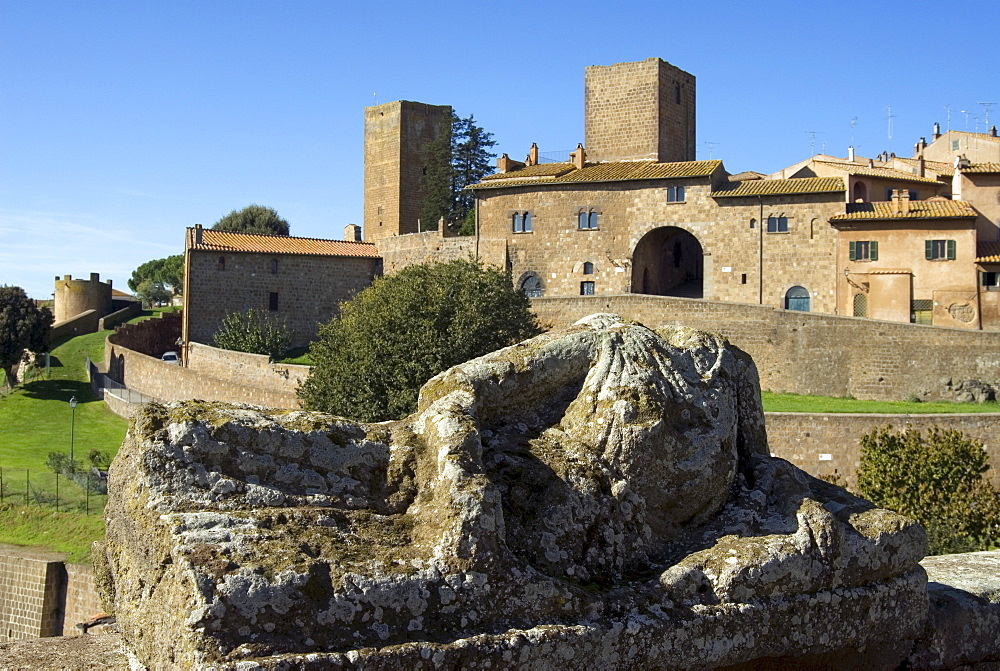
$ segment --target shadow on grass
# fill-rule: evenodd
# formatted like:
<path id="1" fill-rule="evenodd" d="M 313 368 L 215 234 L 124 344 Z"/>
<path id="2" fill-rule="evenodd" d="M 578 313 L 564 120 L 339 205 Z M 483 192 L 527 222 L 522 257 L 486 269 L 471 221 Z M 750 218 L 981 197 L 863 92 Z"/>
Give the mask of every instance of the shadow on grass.
<path id="1" fill-rule="evenodd" d="M 25 396 L 33 399 L 44 400 L 59 400 L 67 402 L 74 396 L 81 403 L 87 403 L 99 400 L 93 393 L 89 383 L 85 382 L 69 380 L 37 380 L 25 384 L 22 388 Z"/>

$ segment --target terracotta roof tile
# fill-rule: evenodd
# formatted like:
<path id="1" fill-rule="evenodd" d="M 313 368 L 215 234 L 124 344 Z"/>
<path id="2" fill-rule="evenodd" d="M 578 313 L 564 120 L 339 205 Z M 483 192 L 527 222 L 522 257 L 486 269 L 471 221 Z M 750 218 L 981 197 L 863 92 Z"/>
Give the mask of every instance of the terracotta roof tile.
<path id="1" fill-rule="evenodd" d="M 970 164 L 968 167 L 960 169 L 962 173 L 995 174 L 1000 173 L 1000 163 L 980 163 L 976 164 Z"/>
<path id="2" fill-rule="evenodd" d="M 852 203 L 847 205 L 847 213 L 835 215 L 830 218 L 830 222 L 865 220 L 941 219 L 948 218 L 975 218 L 977 214 L 970 204 L 964 201 L 944 200 L 909 201 L 909 212 L 905 214 L 897 212 L 893 202 Z"/>
<path id="3" fill-rule="evenodd" d="M 1000 263 L 1000 242 L 996 241 L 982 241 L 977 243 L 977 255 L 976 262 L 981 263 Z"/>
<path id="4" fill-rule="evenodd" d="M 891 168 L 883 167 L 875 167 L 861 166 L 849 163 L 841 163 L 829 161 L 817 161 L 817 163 L 847 172 L 853 175 L 859 175 L 904 181 L 908 181 L 938 183 L 936 179 L 928 177 L 923 177 Z"/>
<path id="5" fill-rule="evenodd" d="M 619 161 L 587 164 L 583 169 L 577 169 L 570 163 L 542 164 L 508 172 L 495 174 L 484 178 L 482 182 L 466 188 L 473 189 L 500 188 L 530 184 L 539 185 L 590 182 L 608 182 L 699 177 L 708 177 L 723 164 L 720 160 L 702 161 L 670 162 L 664 163 L 649 161 Z"/>
<path id="6" fill-rule="evenodd" d="M 192 245 L 190 249 L 213 251 L 266 253 L 273 254 L 293 254 L 379 258 L 379 254 L 374 244 L 370 243 L 282 236 L 259 235 L 202 229 L 202 244 Z"/>
<path id="7" fill-rule="evenodd" d="M 739 197 L 763 195 L 777 195 L 834 192 L 843 192 L 845 188 L 843 179 L 839 177 L 826 178 L 802 178 L 749 180 L 729 183 L 723 186 L 720 190 L 712 192 L 712 197 Z"/>

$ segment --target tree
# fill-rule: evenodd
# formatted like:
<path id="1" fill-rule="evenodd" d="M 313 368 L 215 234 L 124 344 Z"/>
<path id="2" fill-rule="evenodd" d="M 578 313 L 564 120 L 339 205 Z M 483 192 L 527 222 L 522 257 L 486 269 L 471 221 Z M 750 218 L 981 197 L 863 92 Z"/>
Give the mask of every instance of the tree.
<path id="1" fill-rule="evenodd" d="M 321 327 L 318 341 L 312 344 L 310 355 L 314 364 L 306 381 L 300 386 L 299 395 L 308 409 L 324 411 L 363 421 L 378 421 L 403 417 L 415 410 L 419 388 L 434 375 L 458 364 L 537 334 L 539 330 L 525 294 L 515 289 L 508 274 L 497 269 L 483 267 L 473 260 L 456 260 L 445 263 L 410 265 L 397 274 L 380 279 L 340 307 L 340 316 Z"/>
<path id="2" fill-rule="evenodd" d="M 261 310 L 250 309 L 245 312 L 228 313 L 223 319 L 221 327 L 214 335 L 214 344 L 223 349 L 268 355 L 271 360 L 276 360 L 289 349 L 291 342 L 291 334 L 287 325 L 276 318 Z"/>
<path id="3" fill-rule="evenodd" d="M 288 222 L 279 216 L 275 210 L 269 207 L 252 204 L 238 211 L 234 210 L 215 223 L 211 228 L 214 230 L 264 235 L 288 236 L 290 230 Z"/>
<path id="4" fill-rule="evenodd" d="M 910 429 L 897 433 L 891 427 L 882 427 L 861 437 L 861 462 L 857 476 L 860 493 L 878 506 L 889 508 L 918 520 L 927 529 L 931 554 L 939 554 L 987 549 L 1000 539 L 1000 496 L 981 475 L 988 469 L 988 456 L 981 443 L 957 431 L 933 427 L 925 433 Z"/>
<path id="5" fill-rule="evenodd" d="M 39 352 L 45 348 L 53 318 L 52 313 L 46 308 L 38 308 L 21 287 L 12 286 L 0 286 L 0 367 L 5 375 L 5 388 L 12 389 L 17 383 L 17 368 L 26 351 Z"/>
<path id="6" fill-rule="evenodd" d="M 159 285 L 163 290 L 168 288 L 172 294 L 179 294 L 183 292 L 183 276 L 184 254 L 179 254 L 160 259 L 147 261 L 134 270 L 131 277 L 128 281 L 129 288 L 134 292 L 138 292 L 140 286 L 145 280 Z"/>
<path id="7" fill-rule="evenodd" d="M 474 117 L 460 118 L 453 112 L 449 121 L 442 129 L 437 138 L 427 145 L 424 156 L 425 170 L 423 178 L 424 197 L 420 217 L 424 229 L 434 229 L 442 216 L 453 229 L 463 233 L 468 230 L 467 220 L 474 207 L 474 194 L 464 191 L 465 187 L 479 182 L 484 177 L 492 172 L 491 159 L 496 155 L 488 150 L 496 144 L 489 133 L 475 123 Z"/>

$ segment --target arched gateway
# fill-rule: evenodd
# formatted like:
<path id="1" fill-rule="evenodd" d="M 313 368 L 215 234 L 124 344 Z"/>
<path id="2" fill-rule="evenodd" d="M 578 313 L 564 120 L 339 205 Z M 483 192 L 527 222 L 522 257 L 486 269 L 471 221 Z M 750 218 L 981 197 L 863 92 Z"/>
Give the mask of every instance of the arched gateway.
<path id="1" fill-rule="evenodd" d="M 641 239 L 633 251 L 631 289 L 632 293 L 698 298 L 703 298 L 704 259 L 702 246 L 695 236 L 686 230 L 676 227 L 668 226 L 652 230 Z"/>

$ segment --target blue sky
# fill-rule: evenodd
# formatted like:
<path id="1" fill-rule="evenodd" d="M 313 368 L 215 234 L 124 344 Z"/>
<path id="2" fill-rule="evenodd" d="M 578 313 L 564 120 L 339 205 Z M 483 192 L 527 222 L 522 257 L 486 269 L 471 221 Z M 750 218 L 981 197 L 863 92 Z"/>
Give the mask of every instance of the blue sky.
<path id="1" fill-rule="evenodd" d="M 50 296 L 54 275 L 101 273 L 123 289 L 134 267 L 147 260 L 183 252 L 183 228 L 199 223 L 208 226 L 230 211 L 254 202 L 273 207 L 291 223 L 292 235 L 339 238 L 346 223 L 361 223 L 363 107 L 399 99 L 451 105 L 494 133 L 498 150 L 520 159 L 534 140 L 543 152 L 570 149 L 583 140 L 583 71 L 586 66 L 661 57 L 697 76 L 699 158 L 723 158 L 728 171 L 774 171 L 820 151 L 844 156 L 853 136 L 858 153 L 869 157 L 889 148 L 887 106 L 894 116 L 891 150 L 908 157 L 920 136 L 930 136 L 935 120 L 959 130 L 985 130 L 983 102 L 1000 102 L 999 53 L 990 42 L 973 41 L 998 19 L 995 3 L 632 2 L 616 4 L 583 0 L 527 3 L 431 2 L 419 3 L 107 1 L 0 0 L 0 284 L 19 284 L 37 299 Z M 1000 105 L 991 108 L 990 123 L 1000 122 Z"/>

